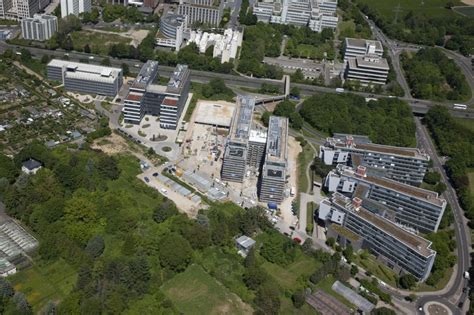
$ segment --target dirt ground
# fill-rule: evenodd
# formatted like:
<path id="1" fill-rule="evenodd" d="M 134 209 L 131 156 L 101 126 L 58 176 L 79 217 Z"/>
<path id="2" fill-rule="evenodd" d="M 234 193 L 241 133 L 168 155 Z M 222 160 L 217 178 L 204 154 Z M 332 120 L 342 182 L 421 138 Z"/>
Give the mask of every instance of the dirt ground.
<path id="1" fill-rule="evenodd" d="M 467 5 L 472 6 L 474 6 L 474 0 L 464 0 L 460 1 Z"/>
<path id="2" fill-rule="evenodd" d="M 131 29 L 126 32 L 120 33 L 89 28 L 83 28 L 90 31 L 91 31 L 100 33 L 118 35 L 127 38 L 131 39 L 131 43 L 129 43 L 135 47 L 139 47 L 138 46 L 144 38 L 148 35 L 149 31 L 150 30 L 146 30 L 138 29 L 140 30 Z"/>

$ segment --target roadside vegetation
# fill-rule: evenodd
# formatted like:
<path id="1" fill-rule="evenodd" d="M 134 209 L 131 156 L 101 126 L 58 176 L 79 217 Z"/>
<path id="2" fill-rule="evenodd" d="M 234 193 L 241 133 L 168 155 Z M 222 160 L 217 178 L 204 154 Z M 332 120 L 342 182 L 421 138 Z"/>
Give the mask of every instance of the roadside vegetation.
<path id="1" fill-rule="evenodd" d="M 412 94 L 415 98 L 438 100 L 466 100 L 470 99 L 472 93 L 464 75 L 454 61 L 449 59 L 440 49 L 434 48 L 421 49 L 414 55 L 404 52 L 401 56 L 401 62 L 411 89 Z"/>
<path id="2" fill-rule="evenodd" d="M 371 101 L 367 103 L 363 97 L 350 94 L 324 94 L 311 97 L 305 100 L 300 111 L 301 116 L 313 127 L 319 130 L 330 134 L 335 133 L 363 134 L 368 135 L 373 142 L 382 144 L 413 147 L 416 143 L 415 136 L 415 124 L 413 120 L 413 116 L 410 108 L 406 102 L 396 99 L 380 99 L 377 101 Z"/>

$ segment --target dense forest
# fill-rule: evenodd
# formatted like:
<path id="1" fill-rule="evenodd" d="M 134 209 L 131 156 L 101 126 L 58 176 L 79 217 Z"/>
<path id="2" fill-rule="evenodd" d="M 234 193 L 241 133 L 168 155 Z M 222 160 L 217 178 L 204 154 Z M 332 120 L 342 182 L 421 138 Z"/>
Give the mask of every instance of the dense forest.
<path id="1" fill-rule="evenodd" d="M 313 96 L 304 101 L 300 113 L 303 118 L 313 127 L 329 134 L 336 133 L 350 133 L 355 134 L 368 135 L 372 141 L 376 143 L 410 147 L 416 145 L 415 134 L 415 125 L 411 110 L 407 103 L 397 99 L 380 99 L 377 101 L 366 102 L 364 97 L 351 94 L 325 94 Z"/>
<path id="2" fill-rule="evenodd" d="M 401 61 L 409 83 L 413 96 L 423 99 L 444 100 L 462 100 L 471 98 L 471 91 L 463 73 L 455 63 L 442 53 L 441 49 L 433 48 L 422 49 L 412 56 L 406 52 L 401 55 Z"/>

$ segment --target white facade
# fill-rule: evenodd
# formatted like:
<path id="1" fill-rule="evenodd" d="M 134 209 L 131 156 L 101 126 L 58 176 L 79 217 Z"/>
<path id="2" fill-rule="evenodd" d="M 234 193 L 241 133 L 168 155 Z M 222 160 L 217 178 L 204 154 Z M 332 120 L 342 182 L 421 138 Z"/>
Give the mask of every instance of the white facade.
<path id="1" fill-rule="evenodd" d="M 177 51 L 179 51 L 183 42 L 184 36 L 184 32 L 187 28 L 187 18 L 183 15 L 169 14 L 160 19 L 160 31 L 156 39 L 156 45 L 159 46 L 169 47 L 173 48 Z"/>
<path id="2" fill-rule="evenodd" d="M 320 32 L 325 28 L 335 29 L 337 26 L 338 18 L 336 15 L 337 1 L 313 0 L 277 0 L 273 2 L 255 2 L 253 9 L 253 13 L 257 16 L 258 20 L 266 23 L 285 24 L 300 26 L 308 26 L 312 31 Z"/>
<path id="3" fill-rule="evenodd" d="M 196 43 L 199 49 L 200 53 L 204 53 L 209 47 L 214 46 L 213 53 L 213 57 L 218 57 L 221 59 L 221 63 L 229 62 L 231 59 L 236 59 L 237 50 L 242 44 L 243 35 L 242 32 L 235 30 L 235 31 L 229 28 L 224 31 L 224 34 L 220 34 L 210 33 L 198 31 L 191 31 L 190 37 L 188 43 Z"/>
<path id="4" fill-rule="evenodd" d="M 42 15 L 36 14 L 31 18 L 26 18 L 21 21 L 21 25 L 22 35 L 24 39 L 42 41 L 50 39 L 55 32 L 56 32 L 58 28 L 58 24 L 57 17 L 53 15 Z"/>
<path id="5" fill-rule="evenodd" d="M 376 55 L 383 58 L 383 47 L 380 41 L 361 39 L 350 38 L 346 38 L 344 44 L 344 60 L 346 63 L 349 58 L 354 58 L 358 56 L 364 56 L 368 54 L 372 55 Z"/>
<path id="6" fill-rule="evenodd" d="M 224 2 L 222 1 L 219 6 L 214 6 L 214 0 L 180 0 L 178 7 L 178 14 L 187 16 L 187 22 L 191 25 L 195 23 L 199 23 L 204 24 L 211 26 L 218 26 L 221 21 L 223 13 L 223 8 Z"/>
<path id="7" fill-rule="evenodd" d="M 357 57 L 348 59 L 347 62 L 345 74 L 345 78 L 351 80 L 357 80 L 364 84 L 373 84 L 384 85 L 387 81 L 389 70 L 389 66 L 387 60 L 378 56 L 374 54 L 374 55 L 357 56 Z"/>
<path id="8" fill-rule="evenodd" d="M 91 10 L 91 0 L 61 0 L 61 17 L 63 18 L 71 14 L 77 16 L 81 13 L 86 12 L 90 12 Z"/>
<path id="9" fill-rule="evenodd" d="M 22 20 L 22 19 L 31 17 L 40 10 L 40 5 L 39 0 L 0 0 L 0 18 L 5 19 Z"/>

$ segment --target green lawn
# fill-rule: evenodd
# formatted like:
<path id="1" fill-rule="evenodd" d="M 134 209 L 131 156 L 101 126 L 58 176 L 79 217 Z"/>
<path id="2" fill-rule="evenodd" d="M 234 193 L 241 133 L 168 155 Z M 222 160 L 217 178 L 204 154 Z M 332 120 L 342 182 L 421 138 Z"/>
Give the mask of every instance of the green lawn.
<path id="1" fill-rule="evenodd" d="M 371 255 L 366 259 L 362 259 L 359 255 L 354 255 L 354 263 L 355 263 L 367 271 L 369 271 L 375 276 L 379 279 L 392 286 L 397 287 L 397 277 L 395 273 L 388 267 L 377 261 L 375 257 Z"/>
<path id="2" fill-rule="evenodd" d="M 470 119 L 457 118 L 454 120 L 466 128 L 469 129 L 474 132 L 474 121 Z"/>
<path id="3" fill-rule="evenodd" d="M 128 45 L 132 39 L 123 37 L 119 35 L 100 33 L 89 31 L 77 31 L 70 34 L 72 38 L 74 50 L 81 51 L 87 43 L 91 49 L 92 53 L 95 53 L 103 55 L 107 55 L 108 53 L 109 45 L 123 43 Z"/>
<path id="4" fill-rule="evenodd" d="M 252 308 L 248 305 L 242 302 L 238 296 L 230 292 L 220 283 L 203 270 L 202 266 L 196 265 L 191 265 L 185 272 L 178 274 L 161 287 L 166 296 L 171 299 L 179 311 L 185 314 L 252 314 Z"/>
<path id="5" fill-rule="evenodd" d="M 457 7 L 453 8 L 454 11 L 459 13 L 465 16 L 472 17 L 474 17 L 474 7 L 472 6 L 463 6 L 461 7 Z"/>
<path id="6" fill-rule="evenodd" d="M 58 301 L 65 297 L 72 289 L 76 282 L 77 274 L 75 270 L 65 262 L 60 260 L 53 263 L 44 265 L 37 263 L 30 268 L 20 272 L 8 278 L 16 290 L 25 294 L 35 313 L 39 311 L 43 307 L 50 301 Z"/>
<path id="7" fill-rule="evenodd" d="M 315 289 L 319 289 L 332 296 L 348 307 L 354 310 L 354 306 L 349 302 L 351 301 L 346 300 L 343 296 L 332 290 L 332 286 L 336 279 L 334 279 L 333 275 L 329 274 L 326 278 L 320 281 L 315 287 Z"/>
<path id="8" fill-rule="evenodd" d="M 296 49 L 298 53 L 299 57 L 304 58 L 316 59 L 320 60 L 324 58 L 324 54 L 325 52 L 329 54 L 332 48 L 330 44 L 329 43 L 325 43 L 317 46 L 305 44 L 299 44 Z"/>
<path id="9" fill-rule="evenodd" d="M 309 185 L 308 180 L 306 174 L 307 167 L 313 160 L 315 156 L 315 152 L 309 144 L 303 147 L 303 151 L 299 153 L 297 160 L 298 165 L 297 166 L 297 170 L 298 176 L 297 178 L 298 192 L 307 192 Z"/>
<path id="10" fill-rule="evenodd" d="M 279 297 L 281 302 L 279 313 L 279 314 L 286 315 L 312 315 L 319 314 L 310 305 L 306 303 L 300 308 L 299 309 L 295 308 L 291 299 L 292 298 L 290 298 L 283 295 Z"/>
<path id="11" fill-rule="evenodd" d="M 320 263 L 311 257 L 304 255 L 301 251 L 297 251 L 297 256 L 294 262 L 287 266 L 282 267 L 282 266 L 266 261 L 262 265 L 263 268 L 283 289 L 294 290 L 298 287 L 298 283 L 300 279 L 307 278 L 316 270 L 320 267 Z"/>
<path id="12" fill-rule="evenodd" d="M 418 11 L 423 12 L 425 15 L 430 17 L 437 16 L 456 15 L 456 13 L 450 10 L 445 8 L 445 7 L 448 2 L 452 2 L 454 5 L 463 5 L 459 0 L 450 1 L 452 0 L 425 0 L 421 1 L 405 0 L 387 0 L 383 1 L 377 0 L 357 0 L 358 2 L 367 4 L 378 11 L 387 18 L 391 21 L 395 18 L 395 11 L 398 5 L 400 6 L 399 19 L 403 18 L 409 11 L 417 12 Z"/>

